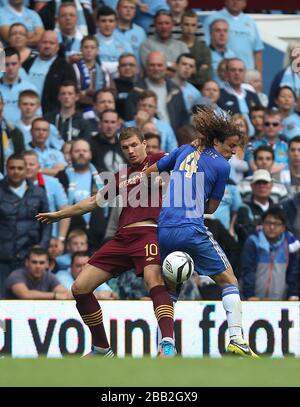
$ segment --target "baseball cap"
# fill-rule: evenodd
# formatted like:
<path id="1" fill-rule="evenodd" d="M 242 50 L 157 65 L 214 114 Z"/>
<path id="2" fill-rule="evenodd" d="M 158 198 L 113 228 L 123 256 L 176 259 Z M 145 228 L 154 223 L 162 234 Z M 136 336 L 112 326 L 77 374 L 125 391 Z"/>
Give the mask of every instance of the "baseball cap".
<path id="1" fill-rule="evenodd" d="M 270 173 L 266 170 L 262 169 L 258 169 L 260 170 L 257 170 L 253 173 L 252 184 L 257 182 L 259 181 L 272 182 L 272 179 Z"/>

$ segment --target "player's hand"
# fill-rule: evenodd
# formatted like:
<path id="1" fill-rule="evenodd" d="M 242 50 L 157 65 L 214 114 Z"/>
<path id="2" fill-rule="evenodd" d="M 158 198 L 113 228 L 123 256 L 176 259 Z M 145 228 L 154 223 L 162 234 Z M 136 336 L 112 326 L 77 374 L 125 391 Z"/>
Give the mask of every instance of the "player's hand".
<path id="1" fill-rule="evenodd" d="M 46 213 L 38 213 L 35 217 L 39 222 L 44 223 L 50 224 L 54 222 L 56 222 L 60 220 L 59 212 L 50 212 Z"/>

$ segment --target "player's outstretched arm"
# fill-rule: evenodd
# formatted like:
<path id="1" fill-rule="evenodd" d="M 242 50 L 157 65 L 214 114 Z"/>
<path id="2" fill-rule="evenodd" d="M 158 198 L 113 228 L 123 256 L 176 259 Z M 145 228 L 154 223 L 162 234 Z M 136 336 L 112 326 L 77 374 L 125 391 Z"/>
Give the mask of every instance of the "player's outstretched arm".
<path id="1" fill-rule="evenodd" d="M 96 195 L 93 196 L 81 201 L 74 205 L 66 207 L 60 210 L 60 211 L 44 213 L 40 213 L 36 215 L 36 219 L 41 222 L 49 224 L 60 220 L 66 218 L 74 217 L 75 216 L 79 216 L 92 211 L 97 208 L 98 204 L 97 205 Z"/>

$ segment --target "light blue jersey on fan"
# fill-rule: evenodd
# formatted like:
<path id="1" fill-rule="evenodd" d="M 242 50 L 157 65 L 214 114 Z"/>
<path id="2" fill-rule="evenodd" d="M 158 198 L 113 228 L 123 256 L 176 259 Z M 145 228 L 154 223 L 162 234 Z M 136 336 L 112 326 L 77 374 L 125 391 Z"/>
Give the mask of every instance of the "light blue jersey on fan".
<path id="1" fill-rule="evenodd" d="M 228 48 L 232 50 L 238 58 L 244 61 L 247 70 L 255 68 L 254 54 L 263 50 L 264 46 L 259 33 L 255 20 L 247 14 L 241 13 L 237 16 L 231 15 L 227 9 L 225 8 L 212 14 L 205 18 L 203 25 L 207 44 L 209 46 L 211 42 L 210 33 L 210 26 L 214 20 L 225 19 L 229 25 L 229 35 Z"/>
<path id="2" fill-rule="evenodd" d="M 227 160 L 217 151 L 213 148 L 206 148 L 201 154 L 197 148 L 190 145 L 183 145 L 158 161 L 157 165 L 159 172 L 172 171 L 168 187 L 160 214 L 158 226 L 158 237 L 162 262 L 169 253 L 177 250 L 186 252 L 194 259 L 196 273 L 211 276 L 222 272 L 229 267 L 229 263 L 223 251 L 205 226 L 203 217 L 205 205 L 210 198 L 221 202 L 230 172 L 230 166 Z"/>

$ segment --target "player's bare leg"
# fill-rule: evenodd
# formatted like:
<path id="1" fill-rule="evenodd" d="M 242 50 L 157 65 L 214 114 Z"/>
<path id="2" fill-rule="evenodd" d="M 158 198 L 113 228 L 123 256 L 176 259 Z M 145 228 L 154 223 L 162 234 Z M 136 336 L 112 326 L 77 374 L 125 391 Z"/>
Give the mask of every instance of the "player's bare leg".
<path id="1" fill-rule="evenodd" d="M 162 336 L 160 357 L 173 357 L 176 353 L 174 341 L 174 309 L 172 300 L 166 288 L 161 272 L 161 267 L 158 265 L 149 265 L 144 268 L 144 280 L 148 287 L 153 304 L 154 310 Z"/>
<path id="2" fill-rule="evenodd" d="M 99 268 L 98 268 L 87 263 L 80 274 L 79 274 L 72 287 L 72 292 L 76 302 L 76 306 L 85 324 L 89 327 L 92 337 L 92 350 L 91 355 L 101 355 L 105 357 L 113 357 L 114 355 L 108 342 L 103 323 L 103 317 L 101 308 L 93 293 L 96 287 L 103 283 L 112 277 L 112 275 Z"/>
<path id="3" fill-rule="evenodd" d="M 242 308 L 237 280 L 231 267 L 228 267 L 225 271 L 212 277 L 217 284 L 222 288 L 222 299 L 227 318 L 230 340 L 227 350 L 229 352 L 241 356 L 257 358 L 258 357 L 244 340 L 242 332 Z"/>

